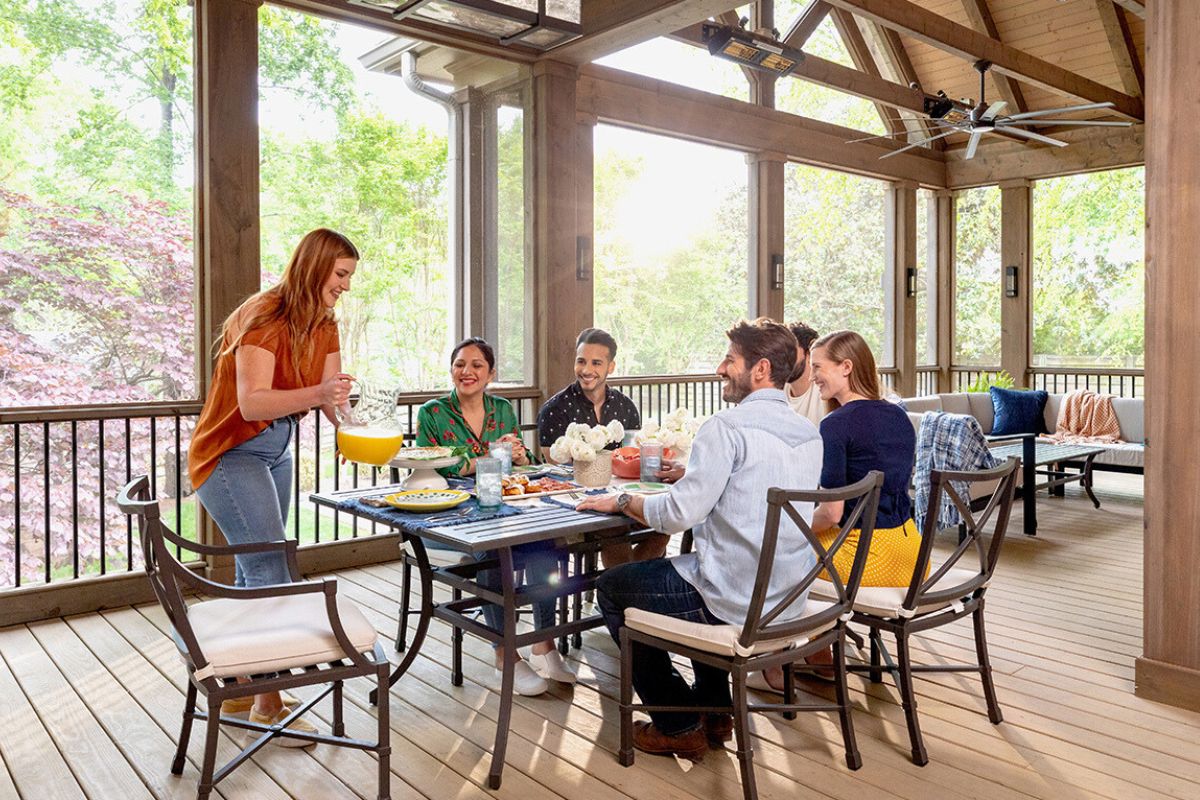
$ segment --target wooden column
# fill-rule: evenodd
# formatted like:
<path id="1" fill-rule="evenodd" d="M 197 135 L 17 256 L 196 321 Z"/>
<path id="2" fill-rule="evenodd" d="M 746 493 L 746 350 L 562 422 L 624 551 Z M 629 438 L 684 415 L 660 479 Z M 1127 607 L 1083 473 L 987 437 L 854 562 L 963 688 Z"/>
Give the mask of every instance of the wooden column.
<path id="1" fill-rule="evenodd" d="M 222 322 L 247 297 L 260 289 L 259 166 L 258 97 L 258 0 L 195 0 L 196 183 L 195 187 L 197 364 L 199 397 L 206 397 L 212 378 L 214 344 L 219 341 Z M 232 558 L 210 558 L 206 574 L 215 581 L 233 582 Z M 198 535 L 201 542 L 224 543 L 221 533 L 202 508 L 198 510 Z"/>
<path id="2" fill-rule="evenodd" d="M 929 263 L 935 265 L 936 295 L 936 311 L 930 314 L 930 323 L 936 326 L 935 336 L 938 371 L 937 391 L 941 393 L 954 391 L 952 367 L 955 355 L 954 329 L 956 290 L 956 194 L 948 190 L 940 190 L 935 193 L 935 202 L 931 204 L 929 226 L 931 245 L 931 258 Z"/>
<path id="3" fill-rule="evenodd" d="M 535 331 L 535 383 L 548 396 L 574 380 L 573 364 L 574 342 L 579 331 L 593 323 L 592 230 L 590 215 L 581 220 L 580 208 L 591 208 L 591 180 L 583 187 L 579 176 L 590 178 L 592 151 L 580 147 L 582 134 L 576 112 L 576 68 L 558 62 L 542 61 L 533 66 L 534 288 L 533 326 Z M 591 142 L 590 128 L 587 124 L 586 141 Z M 581 193 L 589 194 L 581 205 Z"/>
<path id="4" fill-rule="evenodd" d="M 1195 43 L 1200 37 L 1200 19 L 1192 4 L 1160 1 L 1147 4 L 1147 69 L 1146 182 L 1147 196 L 1146 277 L 1146 447 L 1143 656 L 1136 661 L 1136 694 L 1155 700 L 1200 710 L 1200 501 L 1200 463 L 1195 444 L 1200 441 L 1200 420 L 1192 405 L 1200 379 L 1200 283 L 1195 276 L 1195 254 L 1200 247 L 1200 135 L 1193 122 L 1200 109 L 1200 71 L 1196 67 Z"/>
<path id="5" fill-rule="evenodd" d="M 1027 180 L 1000 182 L 1001 194 L 1001 367 L 1010 373 L 1017 387 L 1026 387 L 1030 357 L 1032 326 L 1031 296 L 1032 182 Z M 1016 297 L 1007 296 L 1008 270 L 1016 266 Z"/>
<path id="6" fill-rule="evenodd" d="M 778 153 L 766 152 L 746 155 L 749 166 L 749 195 L 750 261 L 748 314 L 750 318 L 765 316 L 780 321 L 785 319 L 783 277 L 787 267 L 784 250 L 784 176 L 786 157 Z"/>
<path id="7" fill-rule="evenodd" d="M 885 245 L 887 249 L 887 265 L 885 277 L 891 314 L 885 333 L 885 358 L 891 355 L 891 363 L 898 371 L 895 382 L 895 391 L 903 397 L 912 397 L 916 391 L 916 292 L 909 293 L 909 275 L 911 269 L 913 276 L 912 286 L 915 290 L 916 250 L 916 183 L 896 182 L 891 184 L 887 195 Z"/>

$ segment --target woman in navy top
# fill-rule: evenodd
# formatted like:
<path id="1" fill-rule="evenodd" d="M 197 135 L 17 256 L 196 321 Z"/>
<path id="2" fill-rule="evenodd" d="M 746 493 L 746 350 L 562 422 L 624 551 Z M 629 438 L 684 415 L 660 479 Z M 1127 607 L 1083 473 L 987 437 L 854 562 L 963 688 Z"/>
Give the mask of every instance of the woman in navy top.
<path id="1" fill-rule="evenodd" d="M 825 448 L 821 486 L 828 489 L 844 487 L 864 478 L 871 470 L 882 470 L 884 477 L 876 523 L 862 584 L 866 586 L 907 586 L 911 581 L 922 539 L 912 517 L 912 506 L 908 491 L 915 458 L 915 433 L 902 407 L 882 399 L 873 355 L 863 338 L 853 331 L 838 331 L 820 338 L 812 346 L 813 379 L 823 399 L 834 409 L 821 421 L 820 430 Z M 843 502 L 821 504 L 814 513 L 813 526 L 826 546 L 833 543 L 840 525 L 850 514 Z M 843 580 L 849 575 L 857 547 L 858 530 L 852 531 L 833 562 Z"/>

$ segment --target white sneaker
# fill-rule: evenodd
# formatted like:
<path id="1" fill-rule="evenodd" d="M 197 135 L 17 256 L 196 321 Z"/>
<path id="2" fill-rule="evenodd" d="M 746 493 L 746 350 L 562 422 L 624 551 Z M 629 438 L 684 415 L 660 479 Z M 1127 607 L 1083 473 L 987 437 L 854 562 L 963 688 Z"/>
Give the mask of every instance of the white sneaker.
<path id="1" fill-rule="evenodd" d="M 522 659 L 517 661 L 514 667 L 514 674 L 513 691 L 517 694 L 524 696 L 535 696 L 545 693 L 549 687 L 547 681 L 536 673 L 526 660 Z M 503 674 L 502 669 L 498 668 L 494 670 L 495 688 L 499 690 L 502 684 Z"/>
<path id="2" fill-rule="evenodd" d="M 545 654 L 531 654 L 529 661 L 533 669 L 544 678 L 568 684 L 573 684 L 577 682 L 577 676 L 569 667 L 557 649 L 553 649 Z"/>

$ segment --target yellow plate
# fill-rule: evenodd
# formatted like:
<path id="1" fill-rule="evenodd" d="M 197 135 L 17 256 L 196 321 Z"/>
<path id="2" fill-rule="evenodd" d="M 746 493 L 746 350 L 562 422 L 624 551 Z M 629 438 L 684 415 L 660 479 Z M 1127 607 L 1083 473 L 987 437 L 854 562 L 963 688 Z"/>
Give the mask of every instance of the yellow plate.
<path id="1" fill-rule="evenodd" d="M 444 489 L 439 490 L 427 489 L 420 489 L 400 492 L 384 497 L 385 501 L 394 508 L 407 511 L 430 512 L 443 510 L 455 507 L 470 498 L 470 494 L 462 490 Z"/>

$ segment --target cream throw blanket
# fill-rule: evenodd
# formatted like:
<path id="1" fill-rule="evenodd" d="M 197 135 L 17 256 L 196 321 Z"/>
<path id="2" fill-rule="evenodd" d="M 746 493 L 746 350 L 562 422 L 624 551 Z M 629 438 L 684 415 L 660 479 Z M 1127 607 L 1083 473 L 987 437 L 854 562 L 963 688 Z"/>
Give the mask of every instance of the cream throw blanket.
<path id="1" fill-rule="evenodd" d="M 1120 441 L 1120 429 L 1111 396 L 1104 395 L 1088 390 L 1078 390 L 1067 395 L 1064 399 L 1057 418 L 1056 431 L 1051 437 L 1055 442 L 1076 444 L 1091 443 L 1114 443 Z"/>

